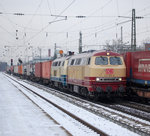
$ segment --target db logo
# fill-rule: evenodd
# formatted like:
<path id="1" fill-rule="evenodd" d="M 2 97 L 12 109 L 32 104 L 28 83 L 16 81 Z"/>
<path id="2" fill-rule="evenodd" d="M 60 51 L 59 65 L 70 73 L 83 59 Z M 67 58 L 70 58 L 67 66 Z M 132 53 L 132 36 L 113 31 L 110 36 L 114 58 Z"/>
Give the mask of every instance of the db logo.
<path id="1" fill-rule="evenodd" d="M 114 70 L 112 69 L 107 69 L 105 70 L 106 74 L 113 74 L 114 72 Z"/>

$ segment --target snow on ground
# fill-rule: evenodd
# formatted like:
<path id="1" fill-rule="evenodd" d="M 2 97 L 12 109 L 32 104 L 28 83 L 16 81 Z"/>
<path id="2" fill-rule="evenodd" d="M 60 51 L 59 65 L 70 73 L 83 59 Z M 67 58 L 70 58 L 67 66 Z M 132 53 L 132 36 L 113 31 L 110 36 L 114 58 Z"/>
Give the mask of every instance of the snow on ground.
<path id="1" fill-rule="evenodd" d="M 105 119 L 95 115 L 85 110 L 67 102 L 55 96 L 30 85 L 21 81 L 20 82 L 37 92 L 41 94 L 45 97 L 49 99 L 55 103 L 56 103 L 61 106 L 67 110 L 68 110 L 76 115 L 80 117 L 86 121 L 89 122 L 101 130 L 102 130 L 106 133 L 110 135 L 121 136 L 136 136 L 137 134 L 130 131 L 125 128 L 121 127 L 116 124 Z M 53 111 L 49 114 L 54 118 L 64 127 L 68 130 L 72 132 L 74 131 L 76 132 L 75 135 L 79 135 L 78 134 L 75 128 L 70 128 L 71 124 L 71 121 L 70 124 L 64 125 L 67 123 L 61 118 L 57 118 L 61 116 L 56 117 L 56 113 L 59 112 L 55 110 L 57 109 L 53 107 L 49 105 L 49 106 L 42 107 L 47 113 L 51 111 Z M 10 82 L 12 82 L 22 90 L 26 90 L 24 89 L 12 81 Z M 42 103 L 43 102 L 39 103 L 40 106 L 44 105 L 44 102 Z M 63 117 L 66 118 L 66 116 Z M 48 109 L 50 108 L 51 110 Z"/>
<path id="2" fill-rule="evenodd" d="M 38 107 L 34 104 L 24 95 L 15 87 L 9 82 L 8 81 L 2 73 L 0 73 L 0 136 L 65 136 L 69 134 L 63 129 L 62 130 L 62 126 L 54 121 L 49 117 Z"/>
<path id="3" fill-rule="evenodd" d="M 11 82 L 20 90 L 26 95 L 40 107 L 49 115 L 62 125 L 67 130 L 74 136 L 85 136 L 83 135 L 90 136 L 97 136 L 99 135 L 92 131 L 90 129 L 73 119 L 69 116 L 64 113 L 56 108 L 52 105 L 48 103 L 47 103 L 42 99 L 41 99 L 34 94 L 25 89 L 20 85 L 13 81 L 9 79 L 10 81 Z"/>

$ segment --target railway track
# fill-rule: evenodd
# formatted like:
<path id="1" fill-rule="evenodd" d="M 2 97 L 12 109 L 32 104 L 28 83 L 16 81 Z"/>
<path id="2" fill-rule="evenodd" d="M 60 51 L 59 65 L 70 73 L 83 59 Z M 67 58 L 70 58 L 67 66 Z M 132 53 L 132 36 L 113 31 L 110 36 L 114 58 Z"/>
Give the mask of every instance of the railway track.
<path id="1" fill-rule="evenodd" d="M 126 113 L 131 112 L 129 114 L 136 116 L 135 115 L 138 117 L 142 117 L 141 118 L 150 122 L 150 106 L 134 102 L 128 101 L 125 102 L 122 102 L 118 104 L 114 105 L 117 107 L 115 108 L 118 108 L 126 112 Z"/>
<path id="2" fill-rule="evenodd" d="M 46 98 L 40 94 L 36 92 L 32 89 L 26 86 L 15 80 L 11 78 L 11 80 L 12 80 L 28 90 L 29 91 L 33 93 L 35 95 L 37 96 L 35 97 L 40 97 L 41 98 L 48 103 L 52 105 L 63 112 L 69 116 L 82 124 L 87 127 L 94 132 L 101 136 L 109 136 L 101 130 L 97 128 L 88 122 L 87 122 L 81 118 L 77 116 L 74 114 L 73 114 L 62 107 L 53 102 L 49 99 Z"/>
<path id="3" fill-rule="evenodd" d="M 125 110 L 120 110 L 119 108 L 115 108 L 118 106 L 113 105 L 113 106 L 108 104 L 102 103 L 94 103 L 86 100 L 80 99 L 82 98 L 75 97 L 69 94 L 64 93 L 51 88 L 52 91 L 50 91 L 50 88 L 42 85 L 40 85 L 36 83 L 30 84 L 34 85 L 33 84 L 37 87 L 53 94 L 65 100 L 89 111 L 95 114 L 105 118 L 126 128 L 141 135 L 145 135 L 146 136 L 150 135 L 150 121 L 147 125 L 145 122 L 146 121 L 140 121 L 141 117 L 142 119 L 144 118 L 136 114 L 131 114 L 131 112 L 126 111 L 128 114 L 133 116 L 135 115 L 139 117 L 139 120 L 137 120 L 133 118 L 126 116 L 128 115 L 120 114 L 119 111 L 125 113 Z M 107 108 L 115 109 L 113 110 Z M 115 111 L 114 110 L 116 110 L 117 110 L 117 112 Z"/>
<path id="4" fill-rule="evenodd" d="M 107 105 L 107 107 L 114 109 L 118 111 L 120 111 L 124 113 L 126 113 L 133 116 L 137 117 L 150 122 L 150 112 L 148 112 L 149 110 L 148 108 L 146 111 L 146 107 L 148 106 L 143 106 L 144 109 L 140 109 L 143 107 L 138 107 L 139 104 L 135 104 L 131 103 L 133 104 L 129 103 L 119 103 L 121 104 L 117 104 Z"/>
<path id="5" fill-rule="evenodd" d="M 126 113 L 133 116 L 143 119 L 150 122 L 150 106 L 145 105 L 133 102 L 126 102 L 122 103 L 122 102 L 118 104 L 118 103 L 109 104 L 98 102 L 94 102 L 97 104 L 110 108 L 115 110 L 120 111 L 124 113 Z M 39 88 L 43 89 L 43 85 L 40 85 L 35 83 L 33 84 L 37 87 L 41 87 Z M 76 100 L 79 98 L 77 97 L 78 98 L 73 97 L 75 96 L 69 95 L 69 97 Z M 68 94 L 67 94 L 63 92 L 58 92 L 66 96 L 68 96 Z M 55 92 L 57 92 L 57 90 L 52 88 L 50 89 L 53 90 Z M 48 87 L 46 87 L 46 92 L 47 90 L 48 89 L 50 88 Z M 28 82 L 26 82 L 30 84 L 32 83 Z M 80 100 L 82 100 L 81 98 Z"/>
<path id="6" fill-rule="evenodd" d="M 45 91 L 55 95 L 67 101 L 85 109 L 95 114 L 105 118 L 132 131 L 145 136 L 150 135 L 150 122 L 141 120 L 142 119 L 144 118 L 139 115 L 138 114 L 138 119 L 134 117 L 133 117 L 134 115 L 130 113 L 131 112 L 125 112 L 126 111 L 122 109 L 126 109 L 128 108 L 126 107 L 121 109 L 118 105 L 119 104 L 108 105 L 110 104 L 100 103 L 96 103 L 98 104 L 85 100 L 81 99 L 77 97 L 67 94 L 63 92 L 58 91 L 55 89 L 51 89 L 42 85 L 36 84 L 38 83 L 33 83 L 26 81 L 24 81 L 31 84 L 39 88 L 44 90 Z M 123 113 L 128 113 L 129 115 L 127 115 Z M 133 115 L 132 118 L 130 115 Z M 132 107 L 131 109 L 133 109 Z M 136 116 L 137 118 L 137 115 Z"/>
<path id="7" fill-rule="evenodd" d="M 149 113 L 150 113 L 150 106 L 148 105 L 143 104 L 135 102 L 129 101 L 125 101 L 127 102 L 121 102 L 121 105 L 132 108 L 136 108 L 135 109 Z"/>

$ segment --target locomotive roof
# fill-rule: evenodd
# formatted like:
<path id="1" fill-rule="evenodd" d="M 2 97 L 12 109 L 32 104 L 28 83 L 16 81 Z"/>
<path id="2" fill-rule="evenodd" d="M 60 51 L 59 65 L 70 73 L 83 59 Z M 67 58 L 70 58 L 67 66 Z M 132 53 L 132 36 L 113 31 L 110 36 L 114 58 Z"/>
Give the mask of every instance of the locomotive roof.
<path id="1" fill-rule="evenodd" d="M 109 56 L 122 56 L 119 54 L 114 52 L 108 51 L 102 50 L 104 51 L 100 50 L 102 51 L 98 51 L 86 52 L 80 54 L 76 54 L 71 56 L 68 56 L 57 58 L 54 60 L 53 61 L 53 62 L 58 61 L 62 61 L 67 60 L 71 58 L 71 59 L 76 58 L 90 57 L 93 56 L 107 56 L 107 53 L 109 53 Z"/>
<path id="2" fill-rule="evenodd" d="M 85 57 L 98 56 L 108 56 L 107 53 L 109 53 L 109 56 L 122 56 L 120 54 L 110 51 L 92 51 L 94 52 L 89 52 L 78 54 L 71 56 L 71 58 L 81 58 Z"/>
<path id="3" fill-rule="evenodd" d="M 53 61 L 53 62 L 58 61 L 62 61 L 67 60 L 72 56 L 64 56 L 66 57 L 61 57 L 57 58 L 54 60 Z"/>

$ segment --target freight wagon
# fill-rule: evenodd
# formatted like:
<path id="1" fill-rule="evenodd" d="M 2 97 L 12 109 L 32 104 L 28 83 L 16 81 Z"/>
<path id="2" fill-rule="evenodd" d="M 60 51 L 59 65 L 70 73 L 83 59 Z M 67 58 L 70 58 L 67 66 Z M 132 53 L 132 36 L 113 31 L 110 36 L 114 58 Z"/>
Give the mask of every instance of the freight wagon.
<path id="1" fill-rule="evenodd" d="M 23 65 L 21 64 L 22 65 L 18 65 L 18 73 L 21 77 L 23 74 Z"/>
<path id="2" fill-rule="evenodd" d="M 47 61 L 40 63 L 42 64 L 41 73 L 42 73 L 41 76 L 44 84 L 49 84 L 51 73 L 51 67 L 52 61 L 50 60 L 51 61 Z"/>
<path id="3" fill-rule="evenodd" d="M 127 70 L 127 84 L 129 88 L 128 91 L 136 94 L 141 97 L 145 98 L 149 98 L 150 100 L 150 51 L 138 51 L 136 52 L 130 52 L 124 53 L 124 59 L 126 64 Z"/>
<path id="4" fill-rule="evenodd" d="M 17 77 L 18 73 L 18 65 L 14 65 L 14 75 L 16 75 Z"/>
<path id="5" fill-rule="evenodd" d="M 35 74 L 34 72 L 35 79 L 37 82 L 41 82 L 42 80 L 42 63 L 41 62 L 37 62 L 36 64 L 35 62 Z"/>
<path id="6" fill-rule="evenodd" d="M 9 74 L 13 74 L 14 72 L 14 66 L 7 66 L 7 68 L 6 72 Z"/>

